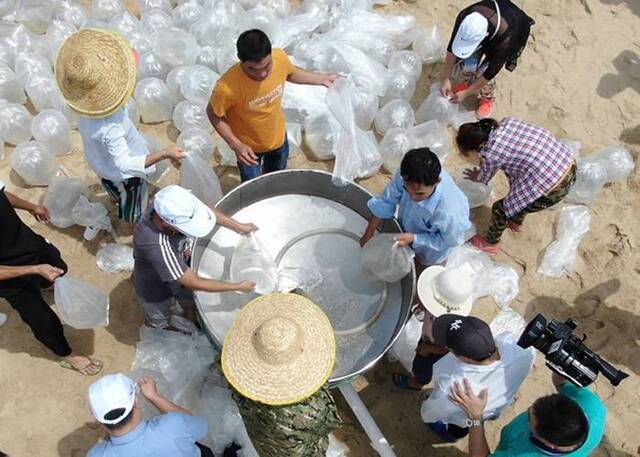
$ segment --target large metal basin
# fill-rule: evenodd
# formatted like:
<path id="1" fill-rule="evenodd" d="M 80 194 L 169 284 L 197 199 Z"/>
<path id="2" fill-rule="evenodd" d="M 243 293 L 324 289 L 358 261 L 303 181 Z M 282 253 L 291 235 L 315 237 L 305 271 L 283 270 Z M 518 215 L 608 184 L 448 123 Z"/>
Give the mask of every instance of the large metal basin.
<path id="1" fill-rule="evenodd" d="M 356 183 L 341 187 L 333 185 L 330 173 L 312 170 L 286 170 L 259 177 L 234 189 L 218 203 L 218 209 L 243 222 L 254 222 L 259 228 L 257 235 L 281 268 L 286 270 L 311 272 L 322 280 L 306 293 L 325 310 L 333 324 L 336 335 L 338 350 L 336 366 L 330 381 L 334 385 L 351 379 L 374 365 L 391 346 L 403 328 L 409 315 L 415 286 L 415 271 L 395 284 L 386 284 L 373 280 L 360 268 L 360 249 L 358 241 L 371 215 L 365 203 L 372 195 Z M 227 229 L 217 226 L 208 238 L 198 239 L 194 249 L 192 266 L 197 273 L 205 277 L 229 280 L 230 261 L 239 236 Z M 201 317 L 208 332 L 217 344 L 221 344 L 238 310 L 257 295 L 252 294 L 196 292 L 196 299 Z M 401 229 L 395 219 L 384 222 L 381 230 L 385 232 L 397 232 Z"/>

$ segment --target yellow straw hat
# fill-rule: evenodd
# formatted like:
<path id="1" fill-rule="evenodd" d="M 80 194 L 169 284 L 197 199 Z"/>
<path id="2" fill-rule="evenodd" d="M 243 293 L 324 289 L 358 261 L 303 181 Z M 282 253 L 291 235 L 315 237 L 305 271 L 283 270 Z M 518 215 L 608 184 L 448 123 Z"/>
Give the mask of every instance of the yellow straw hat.
<path id="1" fill-rule="evenodd" d="M 332 326 L 324 311 L 307 298 L 292 293 L 272 293 L 256 298 L 243 308 L 234 321 L 225 339 L 222 350 L 222 369 L 229 383 L 242 395 L 252 400 L 269 405 L 285 405 L 300 402 L 317 392 L 328 380 L 333 370 L 336 356 L 336 344 Z"/>
<path id="2" fill-rule="evenodd" d="M 63 42 L 56 57 L 55 72 L 58 86 L 67 104 L 75 111 L 84 116 L 101 118 L 109 116 L 122 107 L 133 93 L 136 84 L 137 66 L 132 48 L 125 39 L 114 32 L 88 28 L 74 33 Z"/>

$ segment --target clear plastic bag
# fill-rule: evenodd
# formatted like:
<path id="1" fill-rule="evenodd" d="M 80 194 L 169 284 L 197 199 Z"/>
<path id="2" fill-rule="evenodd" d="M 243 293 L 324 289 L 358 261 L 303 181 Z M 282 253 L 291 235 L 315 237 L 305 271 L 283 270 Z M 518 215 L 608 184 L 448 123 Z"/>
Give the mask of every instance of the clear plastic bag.
<path id="1" fill-rule="evenodd" d="M 355 9 L 340 20 L 340 25 L 346 29 L 356 31 L 363 35 L 376 35 L 390 40 L 396 49 L 403 49 L 409 46 L 413 39 L 415 23 L 415 17 L 410 15 L 398 15 L 380 14 L 360 9 Z"/>
<path id="2" fill-rule="evenodd" d="M 415 114 L 413 109 L 409 103 L 403 100 L 393 100 L 382 107 L 375 116 L 374 122 L 376 130 L 379 134 L 384 136 L 389 129 L 394 128 L 408 128 L 414 125 L 415 121 Z"/>
<path id="3" fill-rule="evenodd" d="M 81 195 L 88 196 L 88 190 L 81 180 L 74 178 L 58 177 L 54 177 L 51 181 L 44 199 L 43 204 L 49 211 L 51 218 L 51 223 L 55 226 L 61 228 L 67 228 L 73 225 L 72 211 L 74 207 Z"/>
<path id="4" fill-rule="evenodd" d="M 46 31 L 48 26 L 51 22 L 57 6 L 56 2 L 49 0 L 18 0 L 16 6 L 16 21 L 22 24 L 35 33 L 40 34 L 44 34 Z"/>
<path id="5" fill-rule="evenodd" d="M 172 10 L 172 0 L 137 0 L 139 11 L 144 14 L 150 10 L 157 9 L 169 12 Z"/>
<path id="6" fill-rule="evenodd" d="M 0 41 L 0 62 L 10 68 L 14 68 L 14 52 L 11 46 L 5 41 Z"/>
<path id="7" fill-rule="evenodd" d="M 589 205 L 593 202 L 595 198 L 607 181 L 607 169 L 599 162 L 586 158 L 577 160 L 577 174 L 575 182 L 566 198 L 567 202 Z"/>
<path id="8" fill-rule="evenodd" d="M 377 234 L 366 243 L 362 250 L 362 255 L 361 260 L 363 269 L 372 275 L 378 280 L 389 283 L 394 283 L 400 280 L 410 273 L 412 268 L 414 255 L 412 250 L 408 247 L 401 247 L 394 239 L 397 234 L 385 233 Z"/>
<path id="9" fill-rule="evenodd" d="M 124 6 L 121 0 L 92 0 L 91 11 L 91 16 L 96 19 L 102 21 L 108 21 L 118 14 L 124 11 Z"/>
<path id="10" fill-rule="evenodd" d="M 452 103 L 445 97 L 441 95 L 437 87 L 434 91 L 433 89 L 416 111 L 416 121 L 420 123 L 426 122 L 434 119 L 439 121 L 444 125 L 446 125 L 457 111 L 457 106 Z"/>
<path id="11" fill-rule="evenodd" d="M 315 86 L 286 83 L 283 96 L 282 107 L 288 122 L 296 122 L 304 124 L 308 118 L 328 114 L 325 98 L 326 99 L 327 88 L 323 86 Z"/>
<path id="12" fill-rule="evenodd" d="M 571 272 L 573 263 L 577 254 L 577 250 L 582 239 L 585 236 L 589 229 L 591 218 L 591 213 L 588 207 L 579 205 L 577 206 L 568 206 L 561 209 L 556 226 L 556 238 L 547 248 L 541 263 L 537 270 L 541 275 L 557 278 L 567 275 Z"/>
<path id="13" fill-rule="evenodd" d="M 321 160 L 328 160 L 334 157 L 338 136 L 340 129 L 340 125 L 331 113 L 327 112 L 307 118 L 304 124 L 304 139 L 306 144 L 309 148 L 316 159 Z"/>
<path id="14" fill-rule="evenodd" d="M 375 94 L 381 96 L 385 95 L 389 73 L 383 64 L 369 57 L 366 53 L 355 47 L 342 43 L 332 43 L 331 46 L 335 53 L 342 59 L 342 63 L 335 67 L 326 67 L 326 71 L 339 72 L 342 70 L 342 65 L 346 65 L 347 70 L 346 72 L 352 76 L 354 82 Z"/>
<path id="15" fill-rule="evenodd" d="M 128 11 L 122 11 L 111 18 L 109 22 L 109 27 L 117 31 L 122 35 L 126 37 L 130 37 L 134 34 L 142 32 L 141 24 L 138 18 L 133 15 Z"/>
<path id="16" fill-rule="evenodd" d="M 36 111 L 40 112 L 46 109 L 52 108 L 52 98 L 57 88 L 55 79 L 51 73 L 41 73 L 37 74 L 33 74 L 29 77 L 25 86 L 25 90 L 33 105 Z"/>
<path id="17" fill-rule="evenodd" d="M 18 81 L 27 81 L 31 75 L 40 74 L 51 74 L 51 64 L 45 57 L 37 53 L 31 52 L 19 52 L 15 58 L 15 65 L 14 69 Z"/>
<path id="18" fill-rule="evenodd" d="M 213 128 L 207 116 L 205 106 L 185 100 L 178 103 L 174 109 L 172 117 L 173 122 L 177 129 L 182 132 L 190 128 L 198 128 L 206 131 L 211 132 Z"/>
<path id="19" fill-rule="evenodd" d="M 151 37 L 155 37 L 158 32 L 163 29 L 167 29 L 171 28 L 173 24 L 171 15 L 165 10 L 156 8 L 154 9 L 145 10 L 142 14 L 140 24 L 143 32 Z"/>
<path id="20" fill-rule="evenodd" d="M 76 31 L 76 26 L 70 23 L 57 20 L 54 19 L 47 29 L 46 36 L 47 44 L 48 42 L 49 52 L 48 57 L 54 62 L 59 48 L 65 39 Z"/>
<path id="21" fill-rule="evenodd" d="M 293 123 L 287 122 L 286 125 L 287 139 L 289 143 L 290 150 L 289 157 L 293 157 L 299 154 L 301 149 L 302 139 L 302 126 L 298 123 Z"/>
<path id="22" fill-rule="evenodd" d="M 368 130 L 371 126 L 371 125 L 379 108 L 379 100 L 377 96 L 361 86 L 355 85 L 351 94 L 351 98 L 355 116 L 356 124 L 361 130 Z"/>
<path id="23" fill-rule="evenodd" d="M 269 252 L 265 249 L 261 242 L 253 232 L 248 235 L 241 236 L 231 258 L 230 271 L 231 280 L 236 282 L 247 281 L 252 281 L 256 283 L 255 291 L 260 294 L 264 294 L 273 292 L 277 289 L 278 279 L 277 267 Z"/>
<path id="24" fill-rule="evenodd" d="M 180 88 L 183 83 L 187 70 L 191 67 L 184 65 L 186 66 L 179 66 L 172 69 L 168 74 L 166 78 L 166 84 L 168 88 L 172 98 L 176 104 L 180 101 L 185 99 L 183 98 Z"/>
<path id="25" fill-rule="evenodd" d="M 6 64 L 0 64 L 0 98 L 6 100 L 11 103 L 22 104 L 26 103 L 27 98 L 21 84 L 18 80 L 14 72 Z"/>
<path id="26" fill-rule="evenodd" d="M 230 147 L 223 138 L 216 133 L 213 140 L 214 146 L 218 151 L 218 158 L 220 166 L 237 166 L 237 158 L 234 151 Z"/>
<path id="27" fill-rule="evenodd" d="M 44 144 L 54 155 L 63 155 L 71 153 L 71 142 L 69 122 L 61 112 L 50 109 L 45 109 L 33 118 L 31 125 L 31 131 L 35 140 Z"/>
<path id="28" fill-rule="evenodd" d="M 154 123 L 166 121 L 171 119 L 173 107 L 173 100 L 169 91 L 165 83 L 161 79 L 155 78 L 146 78 L 137 83 L 135 90 L 135 98 L 143 123 Z"/>
<path id="29" fill-rule="evenodd" d="M 202 46 L 212 46 L 216 48 L 221 48 L 235 42 L 237 24 L 241 17 L 238 11 L 237 5 L 234 5 L 230 2 L 218 2 L 213 7 L 206 10 L 195 24 L 193 24 L 189 31 L 195 37 Z"/>
<path id="30" fill-rule="evenodd" d="M 113 273 L 124 271 L 132 271 L 134 267 L 133 247 L 127 245 L 111 243 L 100 248 L 96 255 L 96 260 L 98 268 L 104 272 Z"/>
<path id="31" fill-rule="evenodd" d="M 441 61 L 446 54 L 446 49 L 444 41 L 440 32 L 437 26 L 434 25 L 429 27 L 420 27 L 416 30 L 415 37 L 413 41 L 413 49 L 421 58 L 424 64 L 432 64 Z"/>
<path id="32" fill-rule="evenodd" d="M 215 206 L 223 195 L 220 181 L 209 163 L 198 153 L 190 153 L 186 158 L 182 160 L 180 168 L 180 185 L 189 190 L 204 203 L 209 206 Z"/>
<path id="33" fill-rule="evenodd" d="M 388 69 L 392 72 L 402 71 L 413 76 L 416 81 L 419 80 L 422 73 L 422 61 L 420 57 L 416 52 L 407 50 L 394 52 L 389 62 Z"/>
<path id="34" fill-rule="evenodd" d="M 526 326 L 526 321 L 520 314 L 511 308 L 506 308 L 508 309 L 501 310 L 493 319 L 490 323 L 491 331 L 493 335 L 498 335 L 507 332 L 519 337 Z"/>
<path id="35" fill-rule="evenodd" d="M 261 30 L 269 37 L 272 42 L 277 38 L 276 32 L 279 28 L 279 19 L 273 11 L 259 4 L 250 10 L 249 9 L 243 17 L 240 25 L 240 29 L 243 30 L 257 29 Z"/>
<path id="36" fill-rule="evenodd" d="M 313 6 L 302 11 L 298 10 L 293 16 L 285 15 L 282 19 L 274 40 L 274 47 L 283 48 L 292 48 L 300 42 L 308 38 L 326 19 L 328 10 L 324 5 L 314 4 Z"/>
<path id="37" fill-rule="evenodd" d="M 77 279 L 65 276 L 57 279 L 54 284 L 54 298 L 58 315 L 62 321 L 74 328 L 79 329 L 90 329 L 107 326 L 109 322 L 109 296 L 95 288 L 91 285 Z"/>
<path id="38" fill-rule="evenodd" d="M 187 30 L 199 20 L 204 11 L 201 5 L 196 0 L 189 0 L 178 5 L 174 8 L 172 14 L 173 24 L 180 29 Z"/>
<path id="39" fill-rule="evenodd" d="M 384 105 L 393 100 L 403 100 L 407 102 L 410 102 L 416 90 L 416 82 L 413 76 L 403 71 L 397 71 L 389 77 L 387 84 L 387 89 L 385 94 L 382 98 L 380 102 Z"/>
<path id="40" fill-rule="evenodd" d="M 104 230 L 114 234 L 113 228 L 109 217 L 107 208 L 102 203 L 89 201 L 86 196 L 81 195 L 72 210 L 72 220 L 77 224 L 87 228 L 84 234 L 85 239 L 90 240 L 94 238 L 100 230 Z"/>
<path id="41" fill-rule="evenodd" d="M 142 33 L 132 33 L 129 39 L 131 45 L 137 53 L 141 56 L 152 52 L 153 48 L 154 40 L 152 35 L 146 35 Z"/>
<path id="42" fill-rule="evenodd" d="M 32 116 L 23 105 L 11 103 L 0 105 L 0 136 L 5 141 L 13 145 L 17 145 L 31 139 L 31 134 L 30 129 L 32 120 Z"/>
<path id="43" fill-rule="evenodd" d="M 219 75 L 206 67 L 199 65 L 192 65 L 187 67 L 181 80 L 180 89 L 182 96 L 189 101 L 200 104 L 207 104 L 210 99 L 214 85 L 219 78 Z"/>
<path id="44" fill-rule="evenodd" d="M 606 183 L 620 182 L 625 180 L 631 173 L 635 166 L 633 158 L 627 149 L 620 145 L 614 145 L 606 148 L 587 158 L 587 160 L 591 160 L 601 165 L 606 171 L 607 176 Z"/>
<path id="45" fill-rule="evenodd" d="M 140 81 L 145 79 L 154 77 L 155 78 L 164 79 L 168 74 L 171 69 L 171 65 L 161 59 L 154 52 L 149 52 L 140 56 L 140 61 L 138 67 L 138 80 Z"/>
<path id="46" fill-rule="evenodd" d="M 379 148 L 383 161 L 383 165 L 386 170 L 391 173 L 395 173 L 400 167 L 401 162 L 406 152 L 413 148 L 416 140 L 410 129 L 393 128 L 388 130 L 380 143 Z"/>
<path id="47" fill-rule="evenodd" d="M 56 85 L 54 92 L 51 97 L 51 101 L 52 109 L 62 113 L 68 121 L 70 129 L 77 129 L 79 115 L 68 106 L 62 96 L 59 90 Z"/>
<path id="48" fill-rule="evenodd" d="M 334 153 L 336 157 L 333 174 L 333 183 L 340 185 L 344 185 L 349 181 L 362 177 L 371 176 L 379 170 L 382 164 L 382 159 L 377 148 L 377 143 L 368 139 L 363 132 L 356 126 L 353 106 L 351 100 L 351 93 L 353 89 L 353 82 L 346 78 L 341 78 L 332 84 L 327 93 L 327 104 L 341 127 L 338 133 Z"/>
<path id="49" fill-rule="evenodd" d="M 414 313 L 407 322 L 405 326 L 395 342 L 389 350 L 388 357 L 391 361 L 399 361 L 408 372 L 412 372 L 413 361 L 416 354 L 416 349 L 422 335 L 422 322 L 419 321 L 417 316 Z"/>
<path id="50" fill-rule="evenodd" d="M 475 208 L 483 205 L 491 198 L 492 192 L 492 188 L 491 184 L 487 185 L 483 183 L 471 181 L 460 174 L 455 180 L 456 184 L 467 197 L 470 208 Z"/>
<path id="51" fill-rule="evenodd" d="M 28 141 L 17 146 L 12 153 L 11 158 L 11 166 L 16 173 L 24 180 L 27 185 L 34 186 L 45 186 L 49 184 L 57 171 L 57 164 L 54 154 L 47 149 L 44 144 L 36 141 Z"/>
<path id="52" fill-rule="evenodd" d="M 559 141 L 570 149 L 573 155 L 576 159 L 580 157 L 580 152 L 583 146 L 581 142 L 577 140 L 575 140 L 563 138 L 564 139 L 559 139 Z"/>
<path id="53" fill-rule="evenodd" d="M 206 67 L 213 71 L 217 71 L 218 67 L 217 66 L 218 50 L 211 46 L 205 46 L 200 49 L 200 52 L 197 57 L 195 63 Z"/>
<path id="54" fill-rule="evenodd" d="M 214 143 L 211 134 L 205 130 L 197 128 L 190 128 L 183 131 L 179 136 L 176 143 L 178 147 L 182 148 L 191 155 L 193 153 L 198 154 L 208 162 L 211 158 L 214 148 Z"/>
<path id="55" fill-rule="evenodd" d="M 218 52 L 216 59 L 216 67 L 219 74 L 223 74 L 227 72 L 232 66 L 239 62 L 237 55 L 237 51 L 235 46 L 229 46 L 222 49 Z"/>
<path id="56" fill-rule="evenodd" d="M 86 14 L 84 8 L 80 5 L 75 4 L 70 0 L 62 0 L 59 4 L 58 8 L 54 17 L 58 20 L 70 23 L 74 25 L 77 29 L 81 28 L 84 24 L 86 20 Z"/>
<path id="57" fill-rule="evenodd" d="M 16 2 L 16 0 L 3 0 L 1 1 L 0 2 L 0 17 L 4 17 L 15 12 Z"/>
<path id="58" fill-rule="evenodd" d="M 200 52 L 200 46 L 195 38 L 188 33 L 180 29 L 173 28 L 171 29 L 163 29 L 158 32 L 154 47 L 154 53 L 162 60 L 171 67 L 194 64 Z"/>
<path id="59" fill-rule="evenodd" d="M 140 116 L 139 112 L 137 108 L 137 104 L 134 98 L 130 98 L 125 105 L 127 114 L 134 126 L 138 127 L 140 120 Z"/>
<path id="60" fill-rule="evenodd" d="M 433 120 L 415 126 L 410 129 L 415 138 L 415 147 L 428 147 L 437 155 L 441 163 L 444 163 L 452 148 L 448 136 L 445 136 L 442 126 L 438 121 Z"/>

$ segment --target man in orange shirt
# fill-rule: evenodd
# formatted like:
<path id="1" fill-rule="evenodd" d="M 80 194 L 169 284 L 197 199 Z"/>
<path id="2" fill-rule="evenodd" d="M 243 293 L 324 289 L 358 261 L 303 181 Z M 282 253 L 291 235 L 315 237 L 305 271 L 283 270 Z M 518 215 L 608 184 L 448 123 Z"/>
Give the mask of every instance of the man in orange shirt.
<path id="1" fill-rule="evenodd" d="M 268 36 L 260 30 L 255 29 L 242 32 L 237 41 L 237 51 L 240 62 L 228 70 L 218 81 L 214 89 L 207 111 L 210 120 L 216 130 L 236 154 L 242 183 L 265 173 L 286 169 L 289 147 L 286 135 L 285 119 L 281 109 L 282 98 L 286 81 L 299 84 L 322 85 L 329 87 L 339 76 L 334 74 L 328 75 L 306 71 L 293 65 L 284 51 L 280 49 L 272 49 Z"/>

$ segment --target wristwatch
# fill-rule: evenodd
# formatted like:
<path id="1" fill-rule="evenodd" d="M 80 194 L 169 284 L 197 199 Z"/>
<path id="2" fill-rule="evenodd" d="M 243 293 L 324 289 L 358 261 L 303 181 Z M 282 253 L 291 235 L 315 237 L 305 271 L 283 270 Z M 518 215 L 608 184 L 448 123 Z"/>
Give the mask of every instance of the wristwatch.
<path id="1" fill-rule="evenodd" d="M 482 426 L 483 422 L 483 420 L 481 419 L 472 419 L 468 418 L 466 421 L 466 425 L 468 428 L 471 427 L 478 427 Z"/>

